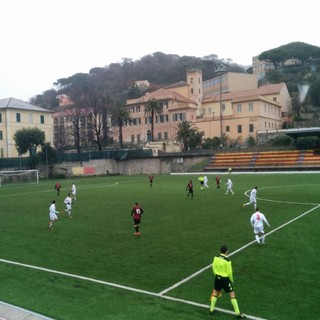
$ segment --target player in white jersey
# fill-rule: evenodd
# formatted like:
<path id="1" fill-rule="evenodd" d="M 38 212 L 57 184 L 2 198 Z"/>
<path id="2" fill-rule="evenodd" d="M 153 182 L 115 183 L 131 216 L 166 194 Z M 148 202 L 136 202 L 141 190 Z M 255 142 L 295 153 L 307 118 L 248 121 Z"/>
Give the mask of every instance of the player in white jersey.
<path id="1" fill-rule="evenodd" d="M 226 184 L 227 186 L 226 195 L 230 192 L 233 196 L 234 194 L 234 193 L 232 189 L 233 185 L 233 183 L 231 179 L 229 177 Z"/>
<path id="2" fill-rule="evenodd" d="M 249 202 L 243 204 L 243 208 L 244 207 L 253 203 L 254 207 L 255 210 L 257 207 L 257 201 L 256 199 L 258 186 L 254 187 L 251 191 L 249 201 Z"/>
<path id="3" fill-rule="evenodd" d="M 67 212 L 70 219 L 71 217 L 72 219 L 72 198 L 70 192 L 66 198 L 65 198 L 64 202 L 66 206 L 65 212 Z"/>
<path id="4" fill-rule="evenodd" d="M 209 188 L 208 183 L 208 178 L 205 174 L 204 179 L 204 188 Z"/>
<path id="5" fill-rule="evenodd" d="M 56 210 L 56 204 L 55 206 L 56 201 L 54 200 L 53 199 L 52 203 L 49 208 L 49 228 L 52 229 L 53 229 L 53 223 L 57 221 L 58 220 L 57 213 L 58 213 L 60 212 Z"/>
<path id="6" fill-rule="evenodd" d="M 264 228 L 264 224 L 267 224 L 270 228 L 270 225 L 266 218 L 264 214 L 260 212 L 259 208 L 256 208 L 256 209 L 255 213 L 253 213 L 250 219 L 250 222 L 253 228 L 254 234 L 255 234 L 255 238 L 258 244 L 262 243 L 263 244 L 265 243 Z M 260 241 L 261 239 L 261 243 Z"/>
<path id="7" fill-rule="evenodd" d="M 76 187 L 74 183 L 72 183 L 71 190 L 71 195 L 73 200 L 76 200 Z"/>

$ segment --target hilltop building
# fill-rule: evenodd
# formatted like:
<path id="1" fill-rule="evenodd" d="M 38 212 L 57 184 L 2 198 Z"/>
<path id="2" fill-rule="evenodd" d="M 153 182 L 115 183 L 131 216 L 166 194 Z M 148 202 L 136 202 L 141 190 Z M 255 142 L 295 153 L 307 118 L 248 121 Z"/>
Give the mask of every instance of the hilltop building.
<path id="1" fill-rule="evenodd" d="M 151 126 L 150 118 L 145 112 L 145 105 L 152 99 L 158 100 L 163 109 L 162 115 L 157 115 L 154 125 L 154 141 L 175 141 L 177 130 L 177 123 L 184 120 L 194 123 L 198 130 L 204 134 L 204 138 L 221 137 L 227 145 L 232 143 L 243 144 L 250 137 L 256 140 L 258 131 L 283 129 L 289 121 L 289 117 L 291 110 L 291 99 L 285 83 L 274 84 L 258 87 L 258 80 L 257 75 L 226 72 L 206 81 L 202 81 L 202 71 L 198 69 L 187 70 L 186 77 L 187 81 L 182 81 L 164 88 L 148 93 L 137 99 L 127 100 L 127 106 L 130 110 L 133 122 L 129 125 L 123 127 L 123 142 L 134 144 L 144 144 L 151 140 Z M 115 128 L 114 140 L 117 140 L 117 129 Z"/>

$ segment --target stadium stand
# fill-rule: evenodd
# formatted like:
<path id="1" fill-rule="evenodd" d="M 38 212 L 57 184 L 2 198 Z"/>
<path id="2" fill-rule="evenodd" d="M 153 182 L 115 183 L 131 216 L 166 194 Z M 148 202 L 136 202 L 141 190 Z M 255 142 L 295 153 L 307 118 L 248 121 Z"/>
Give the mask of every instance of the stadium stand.
<path id="1" fill-rule="evenodd" d="M 230 167 L 234 170 L 242 171 L 249 170 L 254 170 L 258 171 L 265 170 L 282 170 L 286 169 L 291 170 L 320 170 L 320 154 L 315 154 L 313 150 L 291 150 L 289 151 L 274 151 L 252 152 L 245 152 L 217 153 L 212 156 L 204 170 L 207 171 L 220 171 Z"/>

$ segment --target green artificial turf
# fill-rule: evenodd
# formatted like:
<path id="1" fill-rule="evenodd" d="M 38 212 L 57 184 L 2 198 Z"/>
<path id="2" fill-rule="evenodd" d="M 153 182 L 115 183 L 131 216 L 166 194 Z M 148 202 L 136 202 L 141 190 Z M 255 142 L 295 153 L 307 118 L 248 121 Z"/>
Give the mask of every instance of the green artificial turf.
<path id="1" fill-rule="evenodd" d="M 314 319 L 319 310 L 316 299 L 320 277 L 317 268 L 320 259 L 317 251 L 319 235 L 319 174 L 232 174 L 235 196 L 225 195 L 227 174 L 222 175 L 222 191 L 217 191 L 214 181 L 215 175 L 208 174 L 210 188 L 201 191 L 196 175 L 156 176 L 151 188 L 147 176 L 120 176 L 63 180 L 61 197 L 57 197 L 53 188 L 56 181 L 42 181 L 38 184 L 5 185 L 0 188 L 1 207 L 0 212 L 0 300 L 13 304 L 56 319 L 131 319 L 178 319 L 190 320 L 203 319 L 232 319 L 232 315 L 222 311 L 233 311 L 228 295 L 218 298 L 216 315 L 209 315 L 209 297 L 213 287 L 213 278 L 210 264 L 222 244 L 227 244 L 233 265 L 236 294 L 241 311 L 250 316 L 270 320 Z M 260 247 L 255 243 L 248 245 L 255 239 L 249 222 L 253 206 L 241 207 L 248 199 L 245 193 L 258 185 L 258 205 L 271 224 L 271 228 L 266 227 L 264 231 L 272 233 L 266 237 L 266 245 Z M 48 229 L 48 209 L 52 200 L 57 199 L 57 211 L 64 208 L 63 201 L 73 181 L 77 187 L 77 199 L 73 205 L 73 218 L 69 219 L 65 213 L 61 214 L 52 231 Z M 142 237 L 136 238 L 130 213 L 135 200 L 139 202 L 144 210 L 140 229 Z M 194 182 L 194 200 L 186 199 L 186 184 L 191 178 Z"/>

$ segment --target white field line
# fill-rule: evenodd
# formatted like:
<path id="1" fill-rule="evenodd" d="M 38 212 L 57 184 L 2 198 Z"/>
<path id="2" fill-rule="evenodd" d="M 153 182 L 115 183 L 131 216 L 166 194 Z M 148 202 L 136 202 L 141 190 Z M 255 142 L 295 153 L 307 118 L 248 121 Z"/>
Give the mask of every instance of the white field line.
<path id="1" fill-rule="evenodd" d="M 81 186 L 77 187 L 77 190 L 84 190 L 96 188 L 102 188 L 115 186 L 119 184 L 118 182 L 114 182 L 116 183 L 108 184 L 99 184 L 93 185 Z M 10 197 L 13 196 L 26 195 L 35 193 L 54 192 L 54 190 L 52 189 L 47 189 L 43 190 L 29 192 L 19 193 L 3 195 L 0 195 L 0 198 Z"/>
<path id="2" fill-rule="evenodd" d="M 60 275 L 76 279 L 78 279 L 95 283 L 113 287 L 121 289 L 138 293 L 142 293 L 147 295 L 156 297 L 172 301 L 179 302 L 200 307 L 208 309 L 208 305 L 198 303 L 191 301 L 186 300 L 167 296 L 164 296 L 160 294 L 143 290 L 122 285 L 117 284 L 96 279 L 68 273 L 50 269 L 31 265 L 12 261 L 3 259 L 0 259 L 0 262 L 4 263 L 23 267 L 37 270 L 46 272 Z M 234 312 L 226 310 L 220 308 L 216 308 L 216 310 L 226 313 L 234 315 Z M 246 315 L 248 319 L 259 320 L 264 320 L 266 319 Z"/>
<path id="3" fill-rule="evenodd" d="M 61 275 L 82 280 L 96 283 L 118 288 L 129 291 L 146 294 L 152 296 L 158 297 L 164 299 L 183 303 L 200 307 L 204 308 L 208 308 L 208 305 L 182 299 L 166 296 L 164 294 L 174 289 L 182 284 L 186 282 L 208 269 L 212 266 L 211 264 L 203 268 L 186 278 L 172 286 L 158 293 L 151 292 L 135 288 L 125 286 L 113 283 L 91 278 L 63 272 L 31 265 L 21 263 L 3 259 L 0 259 L 0 262 L 21 266 L 28 268 Z M 287 222 L 273 230 L 264 235 L 267 236 L 280 229 L 301 218 L 311 212 L 319 208 L 320 206 L 319 204 L 315 204 L 317 206 L 307 211 L 295 218 Z M 243 250 L 256 242 L 257 241 L 252 241 L 241 247 L 229 254 L 231 256 Z M 224 309 L 218 308 L 214 308 L 221 312 L 229 314 L 234 315 L 234 312 Z M 248 319 L 259 320 L 267 320 L 262 318 L 249 315 L 245 314 Z M 101 187 L 117 185 L 118 181 L 117 183 L 109 185 L 101 185 Z M 28 193 L 22 193 L 25 194 L 30 194 Z M 268 201 L 273 201 L 271 200 L 265 200 Z M 291 203 L 294 204 L 299 204 L 297 203 Z"/>
<path id="4" fill-rule="evenodd" d="M 209 265 L 194 273 L 179 282 L 168 288 L 160 292 L 159 295 L 161 295 L 165 294 L 174 289 L 198 275 L 204 271 L 210 268 L 211 268 L 212 264 Z M 277 231 L 297 220 L 317 209 L 320 207 L 319 203 L 317 206 L 305 212 L 291 220 L 285 223 L 271 231 L 265 234 L 265 236 L 268 236 L 276 231 Z M 250 242 L 234 251 L 227 256 L 231 256 L 243 250 L 251 245 L 256 243 L 255 239 L 254 241 Z"/>

